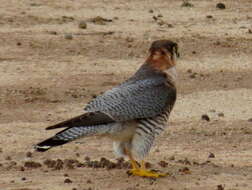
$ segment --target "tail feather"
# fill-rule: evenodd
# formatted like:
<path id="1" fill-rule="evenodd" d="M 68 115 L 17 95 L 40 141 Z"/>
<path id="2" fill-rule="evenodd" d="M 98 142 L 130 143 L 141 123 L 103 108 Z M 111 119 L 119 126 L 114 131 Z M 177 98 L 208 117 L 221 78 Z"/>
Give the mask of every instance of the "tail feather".
<path id="1" fill-rule="evenodd" d="M 48 130 L 59 128 L 74 127 L 83 126 L 98 125 L 110 123 L 115 121 L 111 118 L 111 117 L 104 113 L 100 112 L 89 112 L 84 114 L 83 114 L 65 121 L 59 123 L 48 127 L 45 129 Z"/>
<path id="2" fill-rule="evenodd" d="M 48 150 L 53 147 L 62 145 L 82 137 L 101 134 L 108 133 L 111 131 L 111 127 L 114 126 L 114 123 L 110 123 L 112 124 L 99 125 L 91 126 L 85 126 L 71 127 L 66 129 L 59 132 L 54 136 L 39 143 L 34 147 L 37 151 L 42 152 L 44 152 Z"/>
<path id="3" fill-rule="evenodd" d="M 38 143 L 35 147 L 35 149 L 40 152 L 44 152 L 48 150 L 53 147 L 62 145 L 68 143 L 69 141 L 64 140 L 56 138 L 55 137 L 55 136 Z"/>

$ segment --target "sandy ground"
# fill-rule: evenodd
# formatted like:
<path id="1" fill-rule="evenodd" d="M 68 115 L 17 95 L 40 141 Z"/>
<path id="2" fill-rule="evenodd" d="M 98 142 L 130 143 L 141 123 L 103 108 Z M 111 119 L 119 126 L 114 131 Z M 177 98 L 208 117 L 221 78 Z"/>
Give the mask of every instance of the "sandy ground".
<path id="1" fill-rule="evenodd" d="M 182 0 L 158 0 L 154 1 L 132 0 L 105 0 L 101 1 L 87 0 L 45 0 L 41 1 L 21 0 L 5 0 L 0 3 L 0 156 L 0 190 L 81 190 L 120 189 L 127 190 L 154 189 L 165 190 L 252 190 L 252 31 L 252 4 L 250 0 L 225 0 L 226 9 L 221 10 L 216 8 L 217 0 L 192 0 L 193 7 L 181 7 Z M 169 129 L 158 139 L 147 160 L 151 164 L 151 168 L 171 173 L 169 177 L 154 180 L 128 176 L 125 167 L 112 169 L 87 167 L 87 156 L 93 161 L 104 157 L 116 163 L 110 140 L 104 139 L 89 138 L 41 153 L 33 152 L 31 146 L 56 132 L 43 130 L 47 126 L 82 113 L 83 106 L 93 97 L 126 79 L 143 63 L 147 55 L 147 49 L 152 41 L 165 38 L 179 42 L 181 56 L 177 66 L 179 74 L 178 87 L 178 100 L 170 118 Z M 78 26 L 80 21 L 87 21 L 87 28 L 81 30 Z M 109 20 L 93 22 L 90 19 L 100 16 Z M 201 120 L 203 113 L 211 117 L 209 122 Z M 56 166 L 48 164 L 58 159 Z M 165 164 L 159 164 L 161 160 Z"/>

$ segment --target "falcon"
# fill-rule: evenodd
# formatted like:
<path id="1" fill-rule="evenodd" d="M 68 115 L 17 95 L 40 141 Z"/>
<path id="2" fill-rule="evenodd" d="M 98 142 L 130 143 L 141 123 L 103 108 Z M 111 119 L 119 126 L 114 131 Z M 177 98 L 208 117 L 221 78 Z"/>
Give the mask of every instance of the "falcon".
<path id="1" fill-rule="evenodd" d="M 44 152 L 53 147 L 59 146 L 68 143 L 77 139 L 92 136 L 104 136 L 112 139 L 115 153 L 119 156 L 127 157 L 131 161 L 132 168 L 129 173 L 137 176 L 158 178 L 167 175 L 165 174 L 152 171 L 146 169 L 144 159 L 148 154 L 152 146 L 154 141 L 167 126 L 168 119 L 176 100 L 176 67 L 176 58 L 179 56 L 177 43 L 169 40 L 159 40 L 153 42 L 149 49 L 149 54 L 145 62 L 137 71 L 134 75 L 124 82 L 90 101 L 84 109 L 85 112 L 81 115 L 51 126 L 47 127 L 46 130 L 65 128 L 52 137 L 37 144 L 35 147 L 36 151 Z"/>

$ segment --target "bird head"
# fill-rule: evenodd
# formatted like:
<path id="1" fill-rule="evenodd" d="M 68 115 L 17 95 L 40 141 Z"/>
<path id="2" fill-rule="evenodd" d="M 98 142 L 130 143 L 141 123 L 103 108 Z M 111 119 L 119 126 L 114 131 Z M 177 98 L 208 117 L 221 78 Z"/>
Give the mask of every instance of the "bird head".
<path id="1" fill-rule="evenodd" d="M 178 47 L 177 43 L 174 42 L 169 40 L 157 40 L 159 41 L 154 41 L 151 45 L 149 52 L 150 54 L 146 62 L 156 69 L 159 70 L 166 70 L 176 65 L 176 58 L 179 57 Z"/>

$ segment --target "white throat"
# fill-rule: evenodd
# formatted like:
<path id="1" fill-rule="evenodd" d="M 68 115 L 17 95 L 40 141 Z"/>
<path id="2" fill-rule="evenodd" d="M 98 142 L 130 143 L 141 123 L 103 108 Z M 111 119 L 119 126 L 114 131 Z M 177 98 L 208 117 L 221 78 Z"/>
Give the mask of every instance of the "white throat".
<path id="1" fill-rule="evenodd" d="M 170 68 L 166 70 L 165 69 L 165 73 L 169 76 L 170 76 L 173 81 L 176 82 L 177 76 L 177 74 L 176 67 L 174 66 Z"/>

